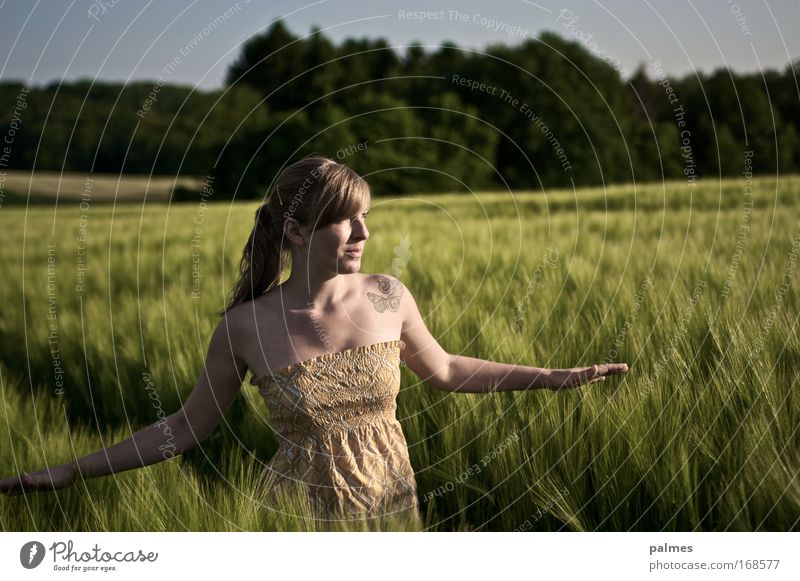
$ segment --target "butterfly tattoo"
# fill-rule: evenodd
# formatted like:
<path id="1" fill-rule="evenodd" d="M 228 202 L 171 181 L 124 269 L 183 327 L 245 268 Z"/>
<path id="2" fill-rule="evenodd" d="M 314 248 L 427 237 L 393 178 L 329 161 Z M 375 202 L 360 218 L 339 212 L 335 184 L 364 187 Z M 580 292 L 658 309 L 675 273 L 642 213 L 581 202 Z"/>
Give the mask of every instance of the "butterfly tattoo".
<path id="1" fill-rule="evenodd" d="M 367 296 L 374 306 L 377 312 L 384 312 L 388 309 L 393 312 L 397 311 L 399 307 L 400 299 L 402 295 L 402 285 L 398 280 L 389 278 L 379 275 L 375 275 L 374 278 L 378 285 L 378 290 L 386 297 L 371 292 L 367 292 Z"/>

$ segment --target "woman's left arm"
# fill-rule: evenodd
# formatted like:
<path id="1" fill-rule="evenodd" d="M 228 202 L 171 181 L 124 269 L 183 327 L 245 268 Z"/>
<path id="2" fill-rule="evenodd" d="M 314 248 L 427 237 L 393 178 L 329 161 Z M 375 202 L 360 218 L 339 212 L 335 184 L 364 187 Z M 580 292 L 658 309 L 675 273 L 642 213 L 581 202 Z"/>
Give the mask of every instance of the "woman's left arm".
<path id="1" fill-rule="evenodd" d="M 449 371 L 445 389 L 449 391 L 475 393 L 503 391 L 519 391 L 533 389 L 561 390 L 604 381 L 607 376 L 625 374 L 628 370 L 627 364 L 603 364 L 565 369 L 551 369 L 501 363 L 458 355 L 450 355 Z"/>
<path id="2" fill-rule="evenodd" d="M 447 353 L 430 333 L 421 316 L 414 297 L 402 283 L 394 277 L 385 275 L 399 291 L 402 320 L 402 338 L 406 346 L 401 353 L 402 360 L 413 372 L 434 389 L 454 392 L 477 393 L 539 389 L 559 390 L 573 388 L 583 384 L 602 382 L 608 375 L 624 375 L 628 370 L 627 363 L 603 364 L 565 369 L 550 369 L 502 363 Z"/>

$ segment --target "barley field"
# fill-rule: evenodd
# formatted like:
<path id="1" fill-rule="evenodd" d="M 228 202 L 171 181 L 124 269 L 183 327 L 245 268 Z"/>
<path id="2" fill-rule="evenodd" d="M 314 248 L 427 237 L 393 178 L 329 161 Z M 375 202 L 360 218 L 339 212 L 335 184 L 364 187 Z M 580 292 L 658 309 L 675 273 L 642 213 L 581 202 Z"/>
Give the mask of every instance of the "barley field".
<path id="1" fill-rule="evenodd" d="M 800 529 L 800 421 L 797 257 L 800 250 L 800 177 L 789 177 L 626 185 L 565 191 L 409 196 L 373 199 L 362 271 L 397 275 L 413 293 L 429 329 L 449 353 L 538 367 L 568 367 L 613 361 L 629 363 L 629 375 L 562 393 L 541 390 L 488 394 L 449 393 L 431 390 L 404 366 L 398 410 L 416 476 L 426 531 L 795 531 Z M 118 442 L 179 408 L 201 373 L 206 347 L 252 221 L 256 202 L 106 205 L 72 200 L 56 206 L 3 206 L 0 215 L 3 238 L 0 325 L 0 477 L 65 462 Z M 277 448 L 266 408 L 248 382 L 221 424 L 201 446 L 169 462 L 86 481 L 57 492 L 0 498 L 0 529 L 7 531 L 71 531 L 410 530 L 412 524 L 388 517 L 380 522 L 329 523 L 312 520 L 302 496 L 263 498 L 255 484 L 259 470 Z"/>

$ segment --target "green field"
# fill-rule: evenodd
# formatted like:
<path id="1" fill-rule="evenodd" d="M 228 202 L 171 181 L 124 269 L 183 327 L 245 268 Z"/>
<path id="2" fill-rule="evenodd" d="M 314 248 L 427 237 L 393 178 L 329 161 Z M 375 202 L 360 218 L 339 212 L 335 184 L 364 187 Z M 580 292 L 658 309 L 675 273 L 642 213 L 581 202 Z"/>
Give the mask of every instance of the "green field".
<path id="1" fill-rule="evenodd" d="M 0 173 L 0 206 L 33 204 L 40 205 L 54 204 L 57 198 L 60 204 L 76 206 L 86 199 L 90 202 L 141 203 L 145 200 L 152 202 L 167 202 L 176 188 L 182 196 L 181 190 L 201 191 L 203 179 L 198 177 L 179 177 L 119 174 L 93 172 L 84 174 L 65 172 L 45 171 L 7 170 Z"/>
<path id="2" fill-rule="evenodd" d="M 411 196 L 373 199 L 363 272 L 395 272 L 415 296 L 431 332 L 449 353 L 541 367 L 566 367 L 611 361 L 628 362 L 629 375 L 566 393 L 539 391 L 492 394 L 451 394 L 430 390 L 405 368 L 397 412 L 408 441 L 428 530 L 645 531 L 800 530 L 800 421 L 797 257 L 800 252 L 800 177 L 757 178 L 748 197 L 744 180 L 683 182 L 539 193 Z M 0 326 L 0 387 L 2 391 L 0 477 L 64 462 L 114 443 L 179 408 L 201 372 L 206 346 L 251 224 L 256 203 L 88 206 L 73 201 L 59 206 L 7 206 L 0 211 L 3 239 Z M 254 476 L 278 446 L 256 389 L 247 383 L 221 426 L 202 446 L 173 461 L 86 482 L 56 493 L 0 498 L 1 530 L 316 530 L 332 526 L 307 520 L 300 498 L 258 498 Z M 152 378 L 158 399 L 146 387 L 145 374 Z M 386 522 L 379 528 L 404 528 L 404 523 Z"/>

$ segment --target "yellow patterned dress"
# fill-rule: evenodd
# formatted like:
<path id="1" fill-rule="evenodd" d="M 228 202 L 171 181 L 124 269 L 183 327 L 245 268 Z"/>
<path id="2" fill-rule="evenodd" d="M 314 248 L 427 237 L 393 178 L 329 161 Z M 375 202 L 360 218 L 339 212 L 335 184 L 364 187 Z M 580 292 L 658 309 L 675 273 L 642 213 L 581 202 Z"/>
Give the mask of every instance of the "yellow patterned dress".
<path id="1" fill-rule="evenodd" d="M 398 339 L 324 354 L 249 381 L 257 386 L 269 410 L 271 423 L 281 444 L 264 471 L 274 477 L 273 482 L 306 484 L 311 496 L 326 516 L 342 518 L 409 513 L 421 523 L 414 474 L 409 458 L 407 443 L 396 415 L 396 399 L 400 385 L 400 352 L 406 344 Z"/>

